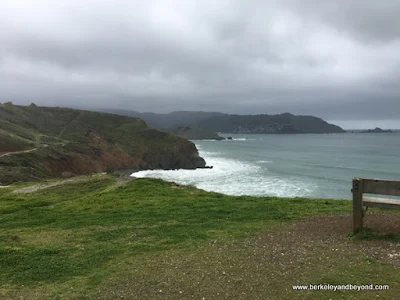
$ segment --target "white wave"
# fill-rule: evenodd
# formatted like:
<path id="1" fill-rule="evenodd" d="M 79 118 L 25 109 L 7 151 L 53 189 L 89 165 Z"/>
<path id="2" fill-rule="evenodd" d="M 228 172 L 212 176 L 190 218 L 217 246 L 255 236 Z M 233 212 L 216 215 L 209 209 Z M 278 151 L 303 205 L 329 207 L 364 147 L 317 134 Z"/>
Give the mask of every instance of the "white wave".
<path id="1" fill-rule="evenodd" d="M 250 138 L 237 138 L 227 139 L 227 138 L 224 140 L 222 141 L 254 141 L 258 139 Z"/>
<path id="2" fill-rule="evenodd" d="M 246 195 L 263 196 L 267 195 L 271 196 L 286 197 L 307 196 L 311 194 L 313 190 L 312 185 L 299 181 L 293 179 L 281 178 L 267 174 L 266 169 L 254 164 L 232 159 L 222 157 L 223 153 L 215 152 L 200 151 L 200 156 L 204 157 L 208 165 L 214 167 L 210 169 L 182 170 L 154 170 L 135 172 L 132 176 L 143 178 L 143 177 L 158 178 L 169 181 L 173 181 L 179 184 L 188 185 L 192 185 L 203 190 L 218 192 L 230 195 Z"/>
<path id="3" fill-rule="evenodd" d="M 202 139 L 201 141 L 210 142 L 214 142 L 218 140 L 213 139 Z M 194 143 L 195 143 L 200 140 L 188 140 Z"/>
<path id="4" fill-rule="evenodd" d="M 205 159 L 210 157 L 213 156 L 215 157 L 216 156 L 220 157 L 224 154 L 221 152 L 217 152 L 205 151 L 201 151 L 199 152 L 200 156 L 204 157 Z"/>
<path id="5" fill-rule="evenodd" d="M 251 140 L 255 140 L 257 139 L 243 138 L 233 138 L 234 141 L 244 141 Z"/>
<path id="6" fill-rule="evenodd" d="M 257 163 L 266 164 L 268 164 L 272 162 L 270 161 L 264 160 L 261 160 L 257 161 Z"/>

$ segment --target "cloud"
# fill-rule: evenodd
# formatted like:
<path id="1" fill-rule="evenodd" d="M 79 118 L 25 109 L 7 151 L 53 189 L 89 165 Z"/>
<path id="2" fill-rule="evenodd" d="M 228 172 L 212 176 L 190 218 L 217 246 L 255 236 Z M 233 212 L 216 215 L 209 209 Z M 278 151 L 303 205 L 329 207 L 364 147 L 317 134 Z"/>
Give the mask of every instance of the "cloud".
<path id="1" fill-rule="evenodd" d="M 52 1 L 40 0 L 34 1 L 8 0 L 0 2 L 0 101 L 49 105 L 129 109 L 145 111 L 200 110 L 216 110 L 234 113 L 271 113 L 289 111 L 293 113 L 314 114 L 333 120 L 354 120 L 396 119 L 400 108 L 398 80 L 400 73 L 400 22 L 398 18 L 400 3 L 396 1 L 322 1 L 316 0 L 258 1 L 254 0 L 244 1 L 182 1 L 162 0 L 140 1 Z"/>

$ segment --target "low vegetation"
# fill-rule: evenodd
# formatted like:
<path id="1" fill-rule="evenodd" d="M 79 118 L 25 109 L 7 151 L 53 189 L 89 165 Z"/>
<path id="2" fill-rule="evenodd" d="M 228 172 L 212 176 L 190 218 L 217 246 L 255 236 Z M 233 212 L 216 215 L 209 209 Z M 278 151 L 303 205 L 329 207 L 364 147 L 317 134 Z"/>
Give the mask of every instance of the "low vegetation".
<path id="1" fill-rule="evenodd" d="M 302 299 L 341 298 L 370 299 L 378 296 L 382 299 L 394 299 L 399 287 L 400 261 L 398 231 L 388 235 L 370 232 L 355 237 L 351 236 L 350 202 L 343 200 L 289 199 L 268 197 L 228 196 L 154 179 L 130 179 L 117 174 L 105 175 L 98 174 L 73 180 L 43 182 L 28 189 L 33 184 L 18 184 L 0 189 L 0 299 L 115 299 L 119 298 L 138 299 L 281 299 L 294 298 Z M 352 284 L 390 284 L 390 291 L 337 292 L 293 291 L 292 285 L 309 283 Z M 398 218 L 400 214 L 389 213 L 379 218 L 384 222 Z M 378 219 L 370 216 L 370 220 Z"/>

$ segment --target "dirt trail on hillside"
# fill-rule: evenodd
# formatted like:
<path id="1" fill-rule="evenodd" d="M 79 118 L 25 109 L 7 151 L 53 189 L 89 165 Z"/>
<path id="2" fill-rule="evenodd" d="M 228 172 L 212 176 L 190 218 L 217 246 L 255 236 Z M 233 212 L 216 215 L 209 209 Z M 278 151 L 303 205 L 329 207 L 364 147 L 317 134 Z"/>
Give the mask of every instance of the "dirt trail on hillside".
<path id="1" fill-rule="evenodd" d="M 81 112 L 79 113 L 70 120 L 62 129 L 58 136 L 60 138 L 63 134 L 66 129 L 70 124 L 76 120 L 81 116 L 82 116 L 83 113 Z"/>
<path id="2" fill-rule="evenodd" d="M 62 185 L 70 183 L 85 182 L 90 180 L 93 179 L 93 176 L 101 177 L 105 177 L 107 173 L 100 173 L 89 176 L 79 176 L 48 183 L 37 184 L 30 186 L 14 190 L 12 193 L 32 193 L 41 190 Z M 122 176 L 117 178 L 115 184 L 109 187 L 109 188 L 114 189 L 127 183 L 135 179 L 134 177 L 126 176 Z"/>
<path id="3" fill-rule="evenodd" d="M 28 149 L 30 150 L 19 151 L 9 152 L 1 154 L 0 157 L 2 157 L 12 155 L 24 153 L 27 153 L 35 151 L 39 149 L 39 147 L 35 147 L 37 148 Z"/>
<path id="4" fill-rule="evenodd" d="M 19 154 L 28 153 L 39 150 L 41 148 L 46 148 L 50 145 L 44 144 L 43 144 L 39 146 L 31 149 L 20 151 L 7 152 L 7 153 L 0 154 L 0 158 L 3 157 L 13 155 Z"/>
<path id="5" fill-rule="evenodd" d="M 65 179 L 60 180 L 55 182 L 38 184 L 14 190 L 12 193 L 32 193 L 41 190 L 70 183 L 81 182 L 89 181 L 92 178 L 88 176 L 79 176 L 77 177 L 76 177 Z M 102 176 L 106 174 L 100 173 L 102 174 L 98 174 L 98 176 Z"/>

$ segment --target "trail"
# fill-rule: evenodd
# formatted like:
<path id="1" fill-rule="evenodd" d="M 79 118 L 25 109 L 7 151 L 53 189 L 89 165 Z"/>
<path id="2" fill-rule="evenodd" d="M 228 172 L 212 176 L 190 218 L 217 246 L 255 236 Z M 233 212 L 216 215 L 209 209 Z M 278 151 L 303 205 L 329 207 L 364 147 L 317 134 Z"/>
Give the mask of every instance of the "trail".
<path id="1" fill-rule="evenodd" d="M 77 176 L 79 177 L 75 177 L 67 179 L 63 179 L 58 181 L 47 183 L 37 184 L 30 186 L 14 190 L 12 193 L 30 193 L 49 188 L 69 183 L 76 182 L 82 182 L 90 180 L 90 177 L 84 176 Z"/>
<path id="2" fill-rule="evenodd" d="M 37 150 L 41 148 L 45 148 L 49 146 L 50 145 L 44 144 L 43 144 L 39 146 L 28 150 L 18 151 L 9 152 L 1 154 L 0 153 L 0 158 L 3 157 L 11 155 L 26 153 L 29 153 Z"/>
<path id="3" fill-rule="evenodd" d="M 35 147 L 37 148 L 34 148 L 27 150 L 22 151 L 8 152 L 0 155 L 0 157 L 3 157 L 16 154 L 27 153 L 35 151 L 39 149 L 39 147 Z"/>
<path id="4" fill-rule="evenodd" d="M 32 193 L 41 190 L 62 185 L 70 183 L 75 183 L 79 182 L 83 183 L 91 180 L 96 177 L 105 177 L 107 173 L 94 173 L 96 174 L 78 176 L 66 179 L 63 179 L 48 183 L 42 183 L 14 190 L 12 193 Z M 116 179 L 115 183 L 108 188 L 108 190 L 113 190 L 135 179 L 134 177 L 126 176 L 121 176 Z"/>
<path id="5" fill-rule="evenodd" d="M 81 112 L 75 116 L 65 125 L 61 131 L 58 136 L 60 138 L 68 126 L 82 115 L 82 112 Z"/>

